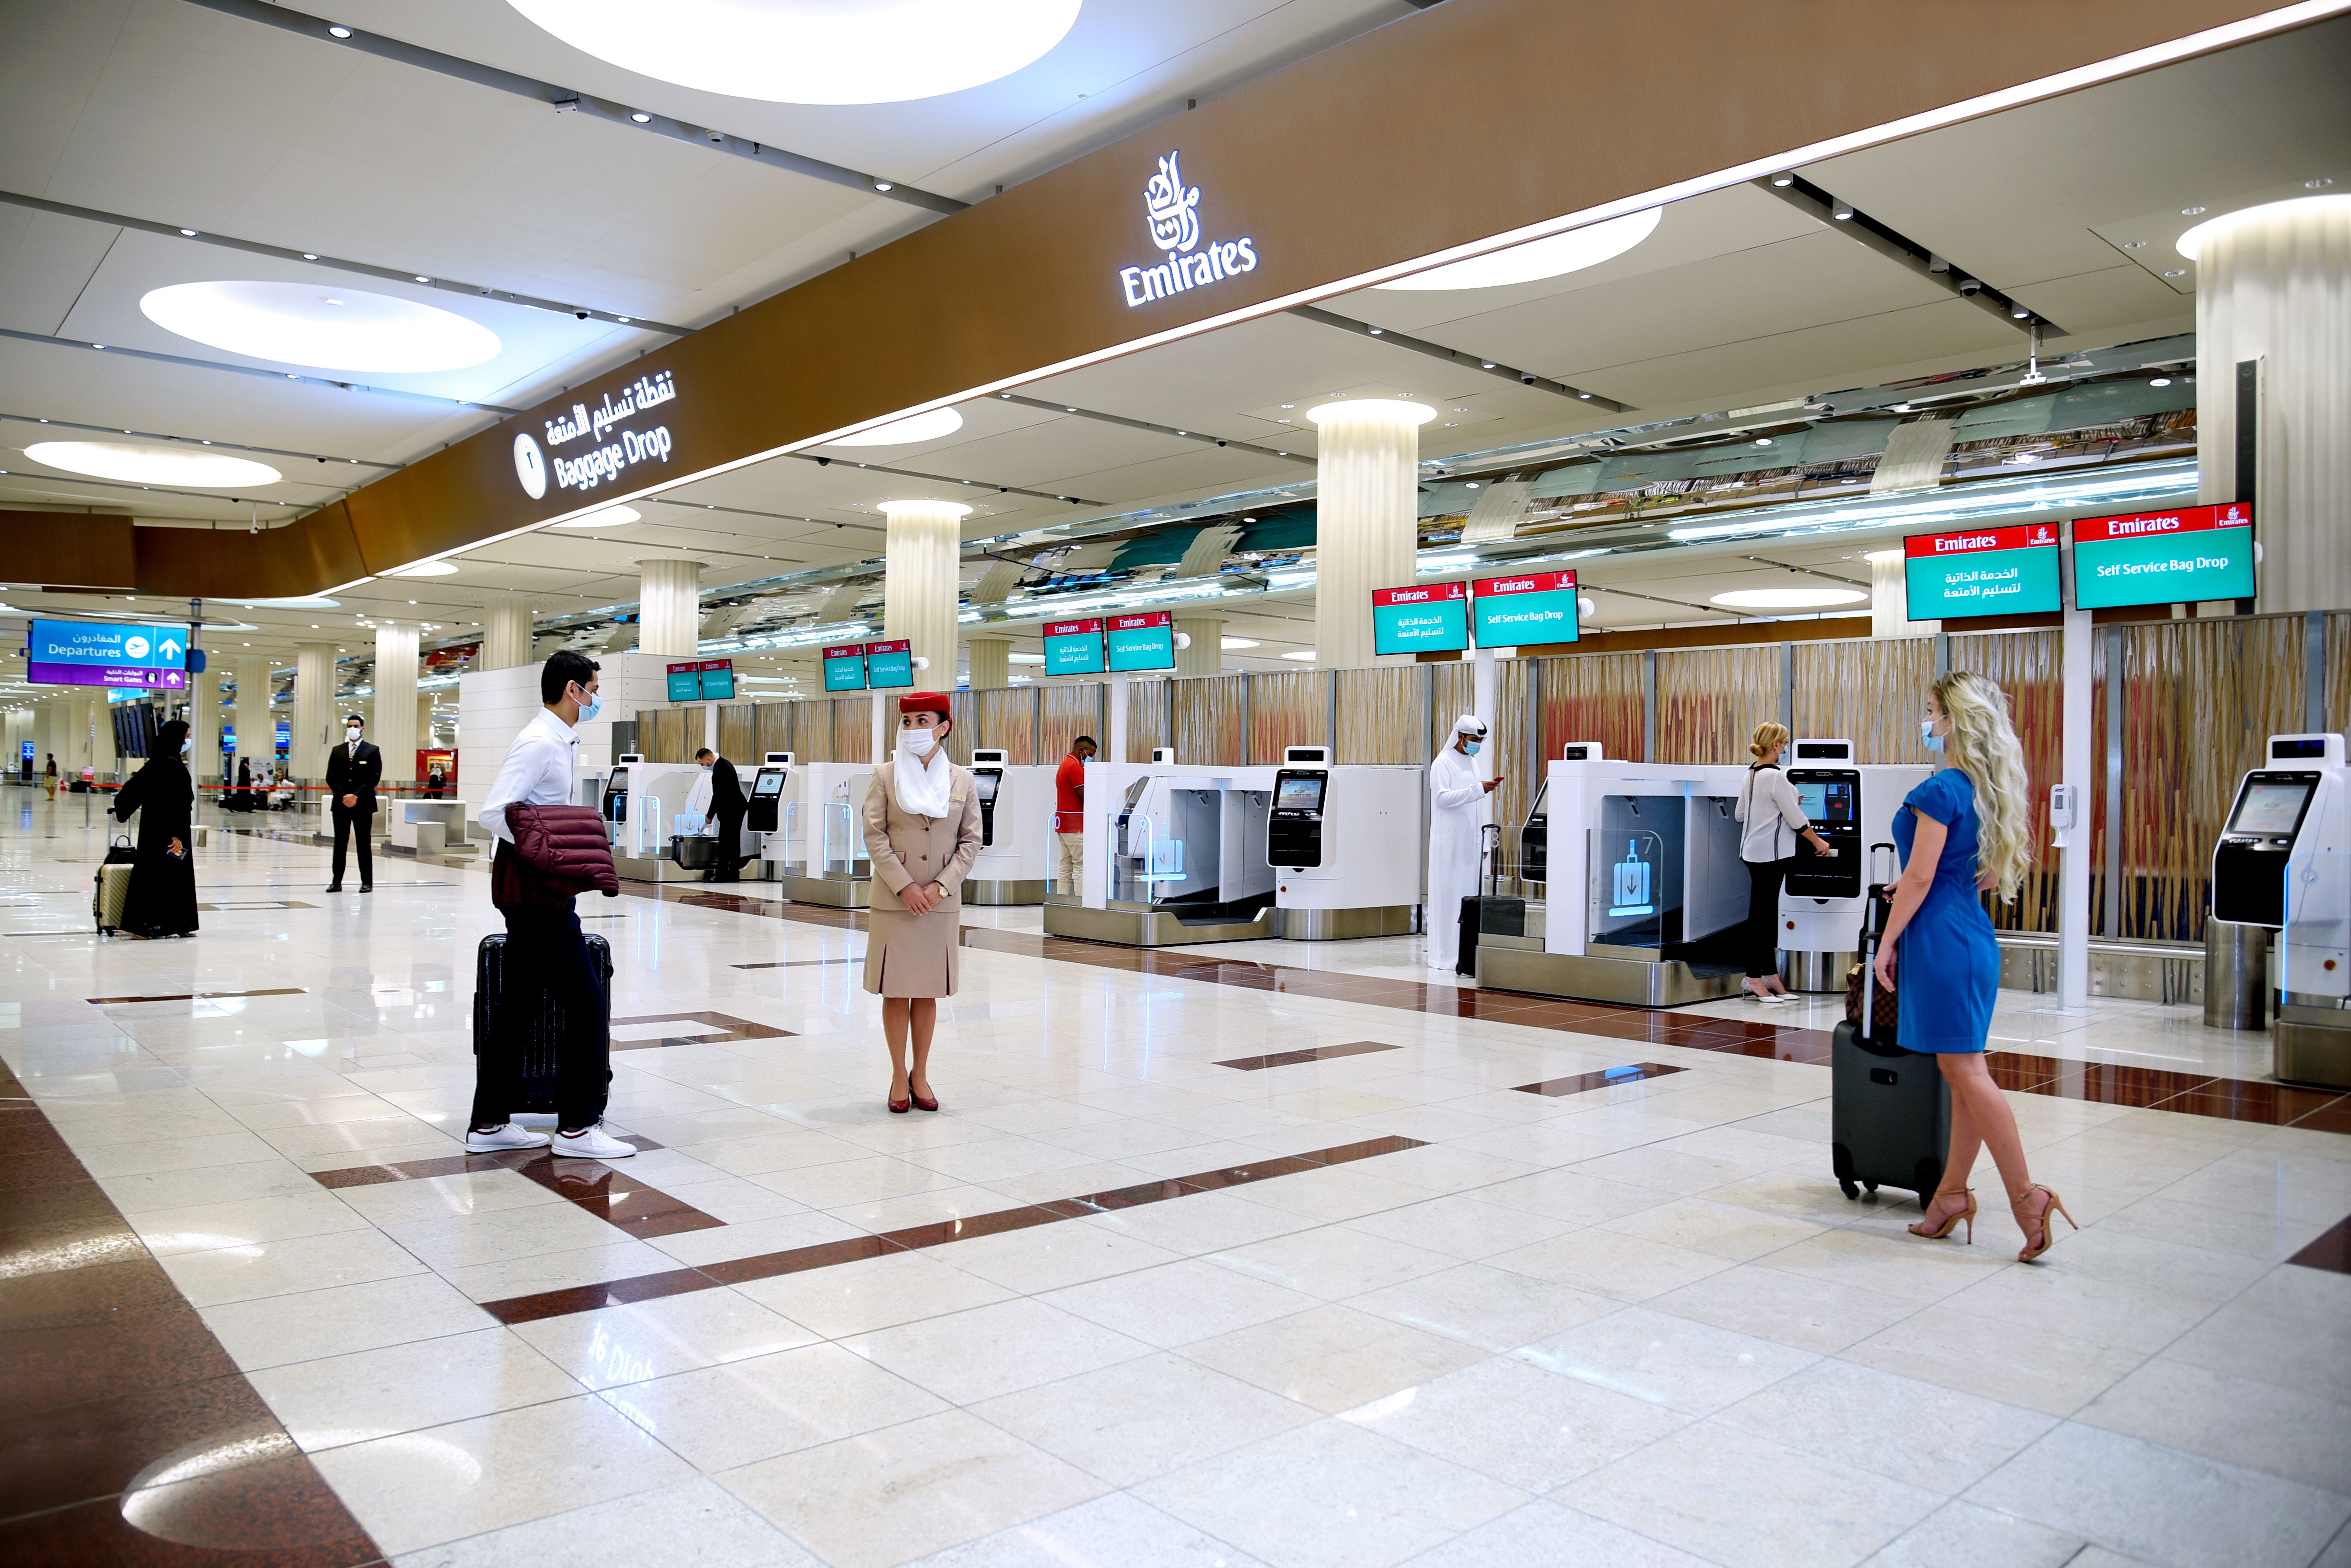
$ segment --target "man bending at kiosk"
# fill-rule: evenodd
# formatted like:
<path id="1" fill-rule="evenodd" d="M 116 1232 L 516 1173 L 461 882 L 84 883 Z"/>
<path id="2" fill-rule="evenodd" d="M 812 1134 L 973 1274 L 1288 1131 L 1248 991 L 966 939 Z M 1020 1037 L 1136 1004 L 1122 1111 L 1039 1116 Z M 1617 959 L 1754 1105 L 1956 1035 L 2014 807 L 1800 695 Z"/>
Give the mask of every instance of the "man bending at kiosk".
<path id="1" fill-rule="evenodd" d="M 1457 968 L 1462 900 L 1478 893 L 1482 830 L 1490 819 L 1489 797 L 1503 778 L 1481 779 L 1474 759 L 1488 732 L 1486 723 L 1467 713 L 1458 718 L 1450 742 L 1430 764 L 1428 779 L 1432 808 L 1426 919 L 1426 960 L 1430 967 L 1450 971 Z"/>
<path id="2" fill-rule="evenodd" d="M 704 882 L 734 882 L 739 880 L 741 832 L 748 807 L 736 768 L 729 760 L 705 747 L 697 750 L 695 760 L 705 770 L 705 779 L 697 782 L 695 797 L 704 797 L 703 783 L 708 787 L 702 824 L 705 832 L 716 831 L 716 850 L 710 867 L 704 875 Z"/>

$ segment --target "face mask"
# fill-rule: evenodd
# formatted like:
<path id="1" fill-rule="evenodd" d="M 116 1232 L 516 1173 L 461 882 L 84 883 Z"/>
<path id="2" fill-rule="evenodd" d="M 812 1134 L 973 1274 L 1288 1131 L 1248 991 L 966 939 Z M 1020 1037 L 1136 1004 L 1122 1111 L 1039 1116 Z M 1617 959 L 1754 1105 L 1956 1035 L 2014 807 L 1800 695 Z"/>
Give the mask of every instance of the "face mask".
<path id="1" fill-rule="evenodd" d="M 601 695 L 590 694 L 587 701 L 579 708 L 579 723 L 593 722 L 601 715 Z"/>
<path id="2" fill-rule="evenodd" d="M 1469 741 L 1465 744 L 1462 749 L 1466 755 L 1474 756 L 1480 751 L 1482 743 L 1478 741 Z"/>
<path id="3" fill-rule="evenodd" d="M 362 733 L 361 727 L 353 725 L 345 727 L 348 739 L 357 740 Z"/>
<path id="4" fill-rule="evenodd" d="M 935 730 L 922 728 L 909 728 L 901 731 L 901 745 L 916 758 L 927 758 L 936 744 L 937 736 Z"/>
<path id="5" fill-rule="evenodd" d="M 1936 720 L 1922 720 L 1920 726 L 1922 745 L 1928 751 L 1939 753 L 1945 749 L 1945 737 L 1933 732 Z"/>
<path id="6" fill-rule="evenodd" d="M 183 740 L 180 748 L 180 755 L 184 758 L 192 754 L 193 746 L 191 740 Z"/>

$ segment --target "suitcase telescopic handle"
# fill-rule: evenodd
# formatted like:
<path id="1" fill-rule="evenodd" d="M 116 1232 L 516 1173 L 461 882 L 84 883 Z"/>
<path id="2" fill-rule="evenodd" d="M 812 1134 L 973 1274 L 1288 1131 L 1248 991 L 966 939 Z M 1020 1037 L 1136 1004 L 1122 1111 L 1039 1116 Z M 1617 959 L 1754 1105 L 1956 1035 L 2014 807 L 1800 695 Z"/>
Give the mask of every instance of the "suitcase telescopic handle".
<path id="1" fill-rule="evenodd" d="M 1892 841 L 1879 841 L 1869 846 L 1870 868 L 1873 882 L 1879 885 L 1890 883 L 1898 873 L 1897 847 Z M 1894 873 L 1880 877 L 1876 874 L 1878 868 L 1877 855 L 1880 851 L 1886 852 L 1889 867 L 1894 868 Z"/>

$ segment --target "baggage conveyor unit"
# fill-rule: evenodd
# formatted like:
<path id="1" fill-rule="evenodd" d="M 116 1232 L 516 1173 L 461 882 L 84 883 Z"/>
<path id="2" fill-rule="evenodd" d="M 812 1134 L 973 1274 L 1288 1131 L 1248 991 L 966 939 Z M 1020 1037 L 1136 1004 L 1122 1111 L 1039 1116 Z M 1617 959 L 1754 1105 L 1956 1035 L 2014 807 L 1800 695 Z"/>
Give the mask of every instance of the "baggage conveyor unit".
<path id="1" fill-rule="evenodd" d="M 780 892 L 787 900 L 837 908 L 870 908 L 872 872 L 863 835 L 862 810 L 874 768 L 872 764 L 811 762 L 796 767 L 782 799 L 782 831 L 768 839 L 765 856 L 775 862 Z"/>
<path id="2" fill-rule="evenodd" d="M 1274 871 L 1266 860 L 1266 836 L 1275 769 L 1269 767 L 1184 766 L 1168 759 L 1144 763 L 1107 763 L 1096 759 L 1085 765 L 1084 859 L 1079 894 L 1050 893 L 1043 902 L 1044 930 L 1048 934 L 1140 947 L 1261 939 L 1276 936 Z"/>
<path id="3" fill-rule="evenodd" d="M 1010 764 L 1004 749 L 975 748 L 971 769 L 982 812 L 982 848 L 961 888 L 962 901 L 968 905 L 1030 905 L 1043 902 L 1050 873 L 1050 824 L 1055 807 L 1055 767 Z"/>

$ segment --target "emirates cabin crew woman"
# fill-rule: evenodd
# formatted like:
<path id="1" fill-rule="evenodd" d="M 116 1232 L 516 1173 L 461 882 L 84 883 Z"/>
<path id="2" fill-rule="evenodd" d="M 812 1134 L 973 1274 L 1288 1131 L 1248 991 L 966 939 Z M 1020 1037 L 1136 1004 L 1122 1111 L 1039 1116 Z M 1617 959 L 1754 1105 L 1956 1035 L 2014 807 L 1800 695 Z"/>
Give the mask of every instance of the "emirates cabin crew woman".
<path id="1" fill-rule="evenodd" d="M 951 727 L 949 699 L 939 693 L 914 693 L 901 699 L 899 742 L 893 762 L 874 769 L 863 806 L 863 831 L 873 883 L 863 987 L 883 998 L 883 1028 L 893 1067 L 887 1108 L 893 1113 L 940 1109 L 926 1072 L 937 1013 L 936 998 L 953 994 L 958 976 L 960 887 L 982 846 L 982 817 L 973 775 L 947 759 L 943 742 Z"/>

